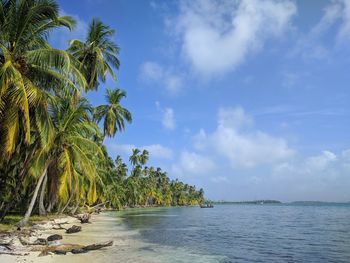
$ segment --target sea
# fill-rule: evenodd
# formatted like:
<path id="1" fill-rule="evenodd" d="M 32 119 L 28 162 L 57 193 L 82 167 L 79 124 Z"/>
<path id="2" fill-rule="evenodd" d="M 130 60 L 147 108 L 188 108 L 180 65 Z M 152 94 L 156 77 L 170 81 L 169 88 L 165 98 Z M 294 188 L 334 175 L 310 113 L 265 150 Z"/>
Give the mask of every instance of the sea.
<path id="1" fill-rule="evenodd" d="M 120 227 L 130 234 L 123 237 L 133 240 L 137 245 L 133 246 L 132 241 L 122 255 L 122 262 L 144 262 L 199 263 L 216 262 L 220 263 L 247 262 L 313 262 L 317 263 L 328 262 L 350 262 L 350 204 L 265 204 L 261 205 L 233 204 L 217 205 L 213 208 L 187 207 L 136 209 L 110 213 L 110 217 L 122 218 Z"/>
<path id="2" fill-rule="evenodd" d="M 54 255 L 45 257 L 37 257 L 29 262 L 48 263 L 85 263 L 89 262 L 100 263 L 114 262 L 119 263 L 219 263 L 250 262 L 273 263 L 295 262 L 320 263 L 327 262 L 341 263 L 350 262 L 350 204 L 265 204 L 261 205 L 235 204 L 216 205 L 212 208 L 186 207 L 129 209 L 117 212 L 105 212 L 93 217 L 90 224 L 85 224 L 81 232 L 74 234 L 63 234 L 65 243 L 88 244 L 113 240 L 113 246 L 83 254 Z M 20 257 L 17 262 L 26 262 Z"/>

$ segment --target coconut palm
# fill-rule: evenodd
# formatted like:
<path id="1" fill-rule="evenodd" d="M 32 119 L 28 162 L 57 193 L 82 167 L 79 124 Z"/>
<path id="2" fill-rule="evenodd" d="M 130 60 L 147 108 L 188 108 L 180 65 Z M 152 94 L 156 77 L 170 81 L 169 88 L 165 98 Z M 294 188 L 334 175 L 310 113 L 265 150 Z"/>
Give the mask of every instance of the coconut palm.
<path id="1" fill-rule="evenodd" d="M 139 158 L 140 150 L 136 148 L 134 149 L 132 149 L 132 154 L 129 159 L 129 160 L 133 167 L 137 166 L 139 163 Z"/>
<path id="2" fill-rule="evenodd" d="M 123 131 L 125 128 L 125 120 L 130 123 L 132 122 L 132 116 L 130 112 L 125 108 L 120 105 L 120 102 L 122 98 L 126 97 L 126 92 L 122 90 L 118 89 L 111 90 L 107 88 L 107 93 L 106 97 L 108 104 L 99 106 L 95 108 L 95 112 L 94 117 L 98 123 L 103 119 L 104 119 L 103 129 L 104 135 L 110 137 L 114 137 L 117 131 Z"/>
<path id="3" fill-rule="evenodd" d="M 149 159 L 149 152 L 147 150 L 143 150 L 140 156 L 139 157 L 139 161 L 141 165 L 145 165 Z"/>
<path id="4" fill-rule="evenodd" d="M 86 85 L 85 79 L 77 69 L 77 62 L 65 51 L 52 48 L 46 40 L 47 34 L 56 28 L 65 27 L 72 29 L 75 23 L 71 17 L 60 17 L 58 6 L 54 1 L 46 0 L 13 0 L 13 1 L 0 1 L 0 139 L 3 146 L 3 156 L 9 158 L 14 151 L 20 137 L 23 137 L 25 143 L 30 144 L 30 123 L 32 118 L 31 111 L 41 104 L 45 104 L 46 98 L 43 92 L 54 88 L 70 86 L 75 88 L 77 82 L 81 87 Z"/>
<path id="5" fill-rule="evenodd" d="M 88 89 L 98 89 L 99 81 L 105 82 L 107 74 L 111 75 L 115 80 L 116 78 L 113 68 L 119 69 L 120 63 L 118 58 L 119 52 L 119 47 L 113 42 L 112 38 L 114 35 L 115 31 L 108 26 L 105 25 L 97 19 L 93 19 L 90 25 L 88 33 L 85 42 L 76 39 L 71 41 L 69 50 L 73 55 L 76 58 L 81 62 L 81 69 L 88 82 Z"/>
<path id="6" fill-rule="evenodd" d="M 77 103 L 72 103 L 68 98 L 58 98 L 56 103 L 52 104 L 52 126 L 54 130 L 54 134 L 50 140 L 36 153 L 34 166 L 32 167 L 33 173 L 41 170 L 40 175 L 32 199 L 25 216 L 19 224 L 24 225 L 26 224 L 34 206 L 38 192 L 46 175 L 50 181 L 56 182 L 55 186 L 49 189 L 51 198 L 57 196 L 60 202 L 65 204 L 71 196 L 79 197 L 83 195 L 89 203 L 93 203 L 96 199 L 96 179 L 98 176 L 95 164 L 95 159 L 104 157 L 100 147 L 92 140 L 94 134 L 97 128 L 96 124 L 92 121 L 89 113 L 92 109 L 85 99 L 81 98 Z M 56 200 L 48 200 L 52 203 Z"/>

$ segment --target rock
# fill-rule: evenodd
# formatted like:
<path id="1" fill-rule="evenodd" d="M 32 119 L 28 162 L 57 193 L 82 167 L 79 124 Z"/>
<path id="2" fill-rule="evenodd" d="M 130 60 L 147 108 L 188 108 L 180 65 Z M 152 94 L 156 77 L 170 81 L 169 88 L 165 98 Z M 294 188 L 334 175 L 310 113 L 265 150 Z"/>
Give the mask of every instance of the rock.
<path id="1" fill-rule="evenodd" d="M 73 226 L 67 229 L 66 232 L 67 233 L 69 234 L 79 232 L 81 231 L 82 227 L 80 226 L 73 225 Z"/>
<path id="2" fill-rule="evenodd" d="M 83 225 L 84 222 L 85 223 L 89 223 L 89 220 L 91 215 L 88 213 L 84 213 L 86 214 L 78 215 L 77 217 Z"/>
<path id="3" fill-rule="evenodd" d="M 64 237 L 61 236 L 63 235 L 56 234 L 49 236 L 47 239 L 47 241 L 53 241 L 60 240 Z"/>
<path id="4" fill-rule="evenodd" d="M 36 239 L 33 243 L 33 245 L 47 245 L 47 243 L 48 243 L 46 239 L 42 238 L 40 238 Z"/>

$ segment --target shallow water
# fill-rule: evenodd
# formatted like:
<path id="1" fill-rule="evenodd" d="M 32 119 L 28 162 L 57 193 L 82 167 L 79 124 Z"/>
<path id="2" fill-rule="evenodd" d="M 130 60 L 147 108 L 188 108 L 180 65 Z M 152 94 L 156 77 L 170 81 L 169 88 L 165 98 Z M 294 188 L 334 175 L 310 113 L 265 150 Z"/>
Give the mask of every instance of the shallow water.
<path id="1" fill-rule="evenodd" d="M 144 258 L 153 257 L 156 262 L 255 262 L 350 262 L 350 205 L 218 205 L 211 209 L 201 209 L 196 207 L 180 208 L 138 209 L 117 213 L 124 221 L 129 230 L 138 232 L 143 242 L 147 242 L 147 246 L 139 248 L 138 253 L 144 254 Z"/>
<path id="2" fill-rule="evenodd" d="M 114 240 L 114 245 L 103 250 L 93 251 L 85 254 L 61 256 L 57 255 L 29 260 L 25 262 L 50 262 L 59 263 L 84 262 L 105 263 L 109 262 L 138 263 L 207 263 L 258 262 L 350 262 L 350 205 L 316 205 L 312 206 L 290 205 L 218 205 L 211 209 L 202 209 L 198 207 L 133 209 L 121 212 L 109 212 L 95 218 L 92 224 L 83 225 L 83 232 L 64 236 L 65 243 L 76 243 L 85 244 L 110 240 Z M 24 262 L 22 258 L 16 262 Z"/>

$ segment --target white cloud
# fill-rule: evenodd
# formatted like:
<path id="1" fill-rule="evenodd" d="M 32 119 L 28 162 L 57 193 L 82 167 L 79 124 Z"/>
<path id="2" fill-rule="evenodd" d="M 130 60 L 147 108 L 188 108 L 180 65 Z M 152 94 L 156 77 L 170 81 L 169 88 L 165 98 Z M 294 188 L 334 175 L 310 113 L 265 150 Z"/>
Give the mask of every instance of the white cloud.
<path id="1" fill-rule="evenodd" d="M 178 163 L 172 166 L 172 171 L 171 171 L 173 175 L 178 177 L 191 176 L 196 176 L 200 175 L 201 176 L 209 174 L 214 171 L 216 167 L 214 162 L 208 157 L 207 156 L 196 153 L 195 152 L 183 151 L 180 156 Z"/>
<path id="2" fill-rule="evenodd" d="M 164 111 L 162 122 L 163 125 L 166 129 L 173 130 L 175 129 L 175 125 L 174 112 L 172 108 L 165 108 Z"/>
<path id="3" fill-rule="evenodd" d="M 159 110 L 162 114 L 162 119 L 161 121 L 164 128 L 169 130 L 173 130 L 176 128 L 176 124 L 174 111 L 173 108 L 167 107 L 163 109 L 158 101 L 155 102 L 158 112 Z"/>
<path id="4" fill-rule="evenodd" d="M 219 74 L 233 70 L 243 62 L 248 55 L 261 49 L 266 41 L 272 37 L 280 37 L 282 33 L 288 29 L 291 19 L 296 13 L 296 6 L 294 2 L 287 0 L 282 1 L 268 0 L 261 1 L 253 0 L 231 1 L 220 1 L 199 0 L 195 1 L 188 1 L 182 2 L 180 14 L 174 23 L 180 36 L 182 43 L 182 50 L 184 55 L 190 62 L 196 71 L 208 77 L 215 74 Z"/>
<path id="5" fill-rule="evenodd" d="M 342 41 L 350 39 L 350 0 L 333 0 L 324 10 L 324 14 L 318 24 L 313 28 L 311 32 L 313 36 L 318 36 L 324 33 L 332 27 L 335 23 L 339 22 L 337 33 L 337 41 Z"/>
<path id="6" fill-rule="evenodd" d="M 88 29 L 88 23 L 82 19 L 77 15 L 71 14 L 68 13 L 61 9 L 60 14 L 62 16 L 70 16 L 74 18 L 76 22 L 76 24 L 75 28 L 71 31 L 65 28 L 61 28 L 53 31 L 53 32 L 50 37 L 50 43 L 54 43 L 53 44 L 56 48 L 60 48 L 65 49 L 69 46 L 69 41 L 73 40 L 74 39 L 78 39 L 83 41 L 85 40 Z"/>
<path id="7" fill-rule="evenodd" d="M 293 156 L 294 152 L 288 145 L 287 141 L 285 139 L 273 136 L 258 130 L 249 127 L 253 122 L 252 117 L 246 114 L 242 108 L 238 107 L 239 108 L 220 108 L 218 116 L 218 125 L 214 133 L 208 134 L 202 129 L 195 137 L 195 145 L 197 149 L 208 151 L 219 155 L 229 160 L 232 167 L 254 167 L 260 165 L 274 163 L 288 158 Z"/>
<path id="8" fill-rule="evenodd" d="M 317 156 L 313 156 L 306 159 L 305 168 L 305 170 L 310 172 L 311 173 L 324 170 L 327 166 L 328 167 L 330 163 L 334 162 L 337 160 L 337 156 L 333 153 L 329 151 L 323 151 L 322 154 L 321 154 Z"/>
<path id="9" fill-rule="evenodd" d="M 330 151 L 324 151 L 319 154 L 300 159 L 296 159 L 276 165 L 273 169 L 271 177 L 266 178 L 271 185 L 279 186 L 281 190 L 276 190 L 284 195 L 286 199 L 293 200 L 317 200 L 340 201 L 346 201 L 350 198 L 348 191 L 350 184 L 350 166 L 348 166 L 349 162 L 346 155 L 349 149 L 338 154 Z"/>
<path id="10" fill-rule="evenodd" d="M 138 148 L 139 149 L 145 149 L 150 152 L 150 156 L 151 158 L 164 159 L 172 159 L 173 157 L 173 151 L 169 148 L 166 147 L 159 144 L 146 145 L 142 146 L 138 146 L 131 144 L 113 144 L 112 146 L 111 144 L 111 149 L 117 154 L 131 155 L 132 151 L 132 149 Z"/>
<path id="11" fill-rule="evenodd" d="M 172 95 L 178 94 L 181 90 L 183 86 L 183 82 L 182 77 L 178 74 L 176 74 L 169 69 L 165 69 L 155 62 L 147 61 L 141 65 L 140 74 L 140 79 L 145 82 L 152 85 L 156 85 L 163 88 Z"/>
<path id="12" fill-rule="evenodd" d="M 348 43 L 350 39 L 350 0 L 333 0 L 324 8 L 322 17 L 311 29 L 306 35 L 301 37 L 296 41 L 296 45 L 291 53 L 292 56 L 296 55 L 300 55 L 305 59 L 331 59 L 334 46 L 328 47 L 321 41 L 322 37 L 329 39 L 329 34 L 331 31 L 335 32 L 335 40 L 336 46 L 341 44 Z"/>

